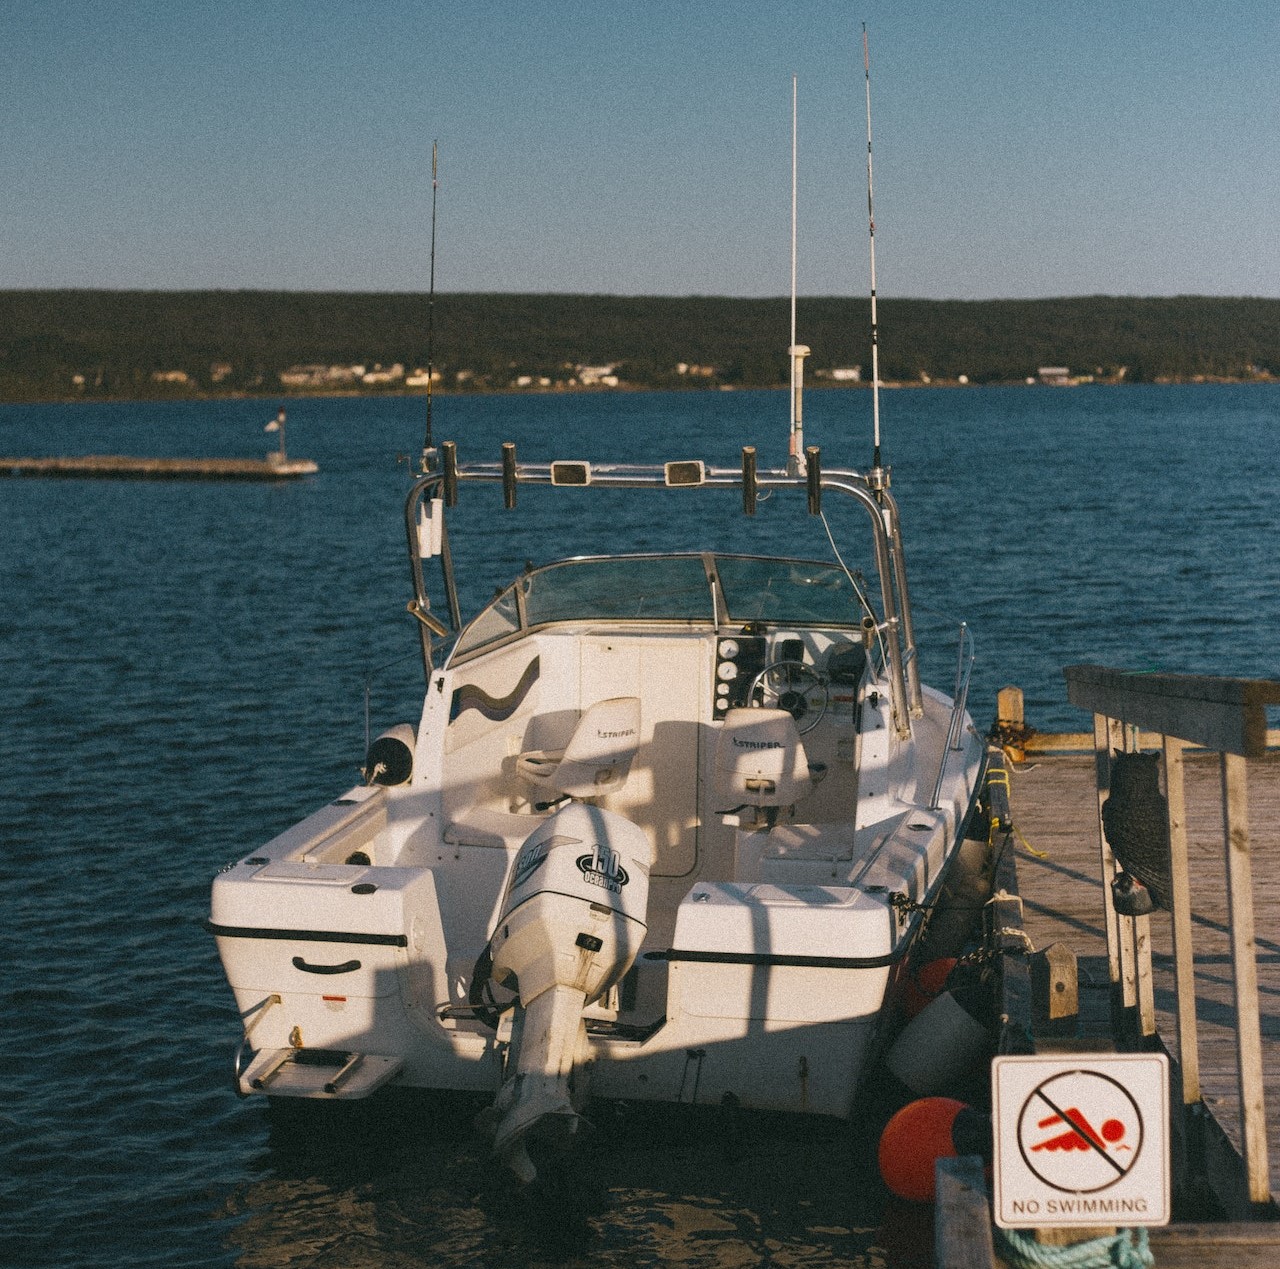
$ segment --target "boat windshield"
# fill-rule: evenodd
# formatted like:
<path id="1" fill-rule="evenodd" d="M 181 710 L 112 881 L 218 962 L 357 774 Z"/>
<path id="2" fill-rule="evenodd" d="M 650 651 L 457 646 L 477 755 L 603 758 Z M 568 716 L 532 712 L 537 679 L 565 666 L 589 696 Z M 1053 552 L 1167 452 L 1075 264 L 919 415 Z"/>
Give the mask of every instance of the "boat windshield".
<path id="1" fill-rule="evenodd" d="M 675 555 L 671 556 L 623 556 L 563 561 L 528 573 L 506 588 L 461 632 L 453 656 L 466 655 L 525 629 L 572 621 L 648 621 L 716 624 L 714 593 L 706 572 L 710 563 L 718 575 L 728 620 L 736 625 L 758 621 L 804 626 L 858 626 L 865 611 L 851 578 L 837 566 L 815 562 L 740 556 Z"/>
<path id="2" fill-rule="evenodd" d="M 705 621 L 715 619 L 711 591 L 702 559 L 697 556 L 669 556 L 661 557 L 615 557 L 570 561 L 539 570 L 522 579 L 527 625 L 534 626 L 553 622 L 596 619 Z"/>
<path id="3" fill-rule="evenodd" d="M 759 621 L 821 627 L 859 625 L 865 610 L 852 580 L 843 569 L 829 564 L 768 558 L 717 556 L 716 562 L 730 620 L 735 623 Z"/>

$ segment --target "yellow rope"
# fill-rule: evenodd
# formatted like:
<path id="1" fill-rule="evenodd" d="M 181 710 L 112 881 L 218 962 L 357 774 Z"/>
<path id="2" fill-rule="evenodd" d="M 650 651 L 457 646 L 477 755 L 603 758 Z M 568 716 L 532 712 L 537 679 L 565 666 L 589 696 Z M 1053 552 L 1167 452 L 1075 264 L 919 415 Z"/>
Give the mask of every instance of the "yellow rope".
<path id="1" fill-rule="evenodd" d="M 1050 858 L 1049 852 L 1038 850 L 1032 847 L 1027 840 L 1015 826 L 1011 825 L 1011 829 L 1025 851 L 1031 856 L 1041 860 Z"/>
<path id="2" fill-rule="evenodd" d="M 1011 817 L 1007 825 L 1002 822 L 998 816 L 992 813 L 990 819 L 988 845 L 993 845 L 996 828 L 1007 828 L 1028 854 L 1038 859 L 1049 859 L 1048 852 L 1040 851 L 1032 847 L 1025 837 L 1013 822 Z M 1000 768 L 987 771 L 987 786 L 997 785 L 1005 790 L 1006 798 L 1010 797 L 1010 785 L 1009 774 L 1007 770 Z"/>
<path id="3" fill-rule="evenodd" d="M 991 768 L 987 770 L 986 780 L 987 786 L 998 785 L 1005 789 L 1006 794 L 1010 794 L 1010 784 L 1008 771 L 1003 768 Z"/>

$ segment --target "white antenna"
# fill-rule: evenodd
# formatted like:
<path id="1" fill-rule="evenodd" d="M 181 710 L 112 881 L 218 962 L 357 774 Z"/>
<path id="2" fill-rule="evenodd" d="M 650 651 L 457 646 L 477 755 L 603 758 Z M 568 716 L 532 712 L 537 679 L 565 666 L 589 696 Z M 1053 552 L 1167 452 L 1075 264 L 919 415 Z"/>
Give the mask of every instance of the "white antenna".
<path id="1" fill-rule="evenodd" d="M 880 428 L 877 307 L 875 253 L 875 232 L 873 202 L 871 88 L 869 61 L 869 45 L 865 22 L 863 28 L 864 62 L 866 92 L 868 213 L 870 237 L 870 300 L 873 400 L 873 471 L 878 474 L 881 469 L 881 443 Z"/>
<path id="2" fill-rule="evenodd" d="M 421 461 L 423 473 L 433 470 L 436 453 L 434 446 L 432 428 L 432 383 L 434 376 L 433 343 L 435 288 L 436 210 L 438 183 L 438 142 L 433 140 L 432 159 L 432 194 L 431 217 L 430 266 L 427 329 L 427 364 L 426 419 L 425 435 Z"/>
<path id="3" fill-rule="evenodd" d="M 792 136 L 791 281 L 790 340 L 788 351 L 790 359 L 790 429 L 787 473 L 793 476 L 807 475 L 804 453 L 802 412 L 803 360 L 810 352 L 809 347 L 796 343 L 797 267 L 797 77 L 792 75 Z"/>

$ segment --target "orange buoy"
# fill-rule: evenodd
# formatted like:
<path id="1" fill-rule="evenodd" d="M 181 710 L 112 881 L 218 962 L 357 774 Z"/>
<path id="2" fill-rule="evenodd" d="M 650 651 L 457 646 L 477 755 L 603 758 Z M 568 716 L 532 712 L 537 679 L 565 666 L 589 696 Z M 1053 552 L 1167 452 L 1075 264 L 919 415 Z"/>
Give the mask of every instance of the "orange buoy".
<path id="1" fill-rule="evenodd" d="M 933 1201 L 935 1195 L 935 1165 L 937 1159 L 957 1155 L 952 1132 L 958 1116 L 967 1108 L 964 1103 L 949 1097 L 929 1097 L 912 1102 L 895 1113 L 882 1131 L 878 1152 L 879 1169 L 886 1185 L 898 1197 L 917 1202 Z"/>
<path id="2" fill-rule="evenodd" d="M 914 1018 L 944 990 L 949 975 L 957 962 L 956 957 L 946 957 L 928 961 L 909 974 L 904 981 L 901 999 L 902 1008 L 907 1019 Z"/>

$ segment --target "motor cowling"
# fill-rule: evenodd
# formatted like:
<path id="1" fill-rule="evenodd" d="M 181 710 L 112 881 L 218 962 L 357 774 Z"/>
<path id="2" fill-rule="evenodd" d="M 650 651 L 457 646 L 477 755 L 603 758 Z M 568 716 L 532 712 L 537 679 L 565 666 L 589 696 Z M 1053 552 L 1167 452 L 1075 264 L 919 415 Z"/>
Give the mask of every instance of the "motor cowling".
<path id="1" fill-rule="evenodd" d="M 645 832 L 622 816 L 593 805 L 574 802 L 562 807 L 527 838 L 513 864 L 491 945 L 494 981 L 517 991 L 524 1006 L 554 985 L 572 987 L 591 1004 L 623 977 L 635 959 L 646 931 L 648 881 L 654 850 Z"/>

